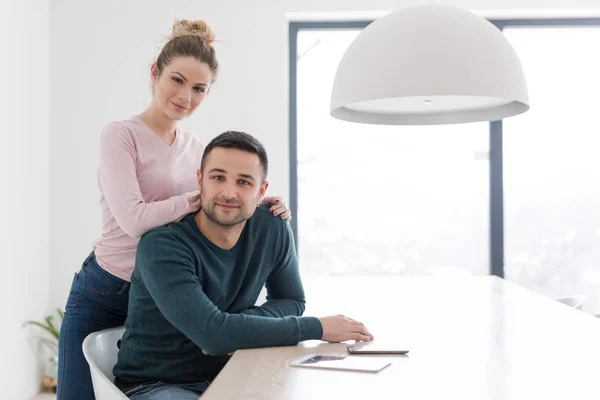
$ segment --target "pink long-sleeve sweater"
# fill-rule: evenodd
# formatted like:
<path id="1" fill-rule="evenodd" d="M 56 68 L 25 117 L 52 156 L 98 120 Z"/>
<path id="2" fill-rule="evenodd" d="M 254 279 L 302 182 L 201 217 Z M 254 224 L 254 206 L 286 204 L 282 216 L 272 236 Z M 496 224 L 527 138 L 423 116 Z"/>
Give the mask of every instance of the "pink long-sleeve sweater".
<path id="1" fill-rule="evenodd" d="M 174 142 L 169 146 L 136 116 L 128 120 L 109 123 L 104 129 L 100 138 L 100 155 L 98 171 L 98 181 L 101 195 L 100 200 L 103 218 L 102 236 L 93 242 L 93 246 L 98 264 L 108 272 L 128 282 L 134 267 L 137 244 L 141 235 L 151 229 L 180 219 L 187 214 L 194 211 L 192 204 L 194 196 L 198 194 L 196 171 L 200 166 L 204 146 L 193 134 L 177 129 Z"/>

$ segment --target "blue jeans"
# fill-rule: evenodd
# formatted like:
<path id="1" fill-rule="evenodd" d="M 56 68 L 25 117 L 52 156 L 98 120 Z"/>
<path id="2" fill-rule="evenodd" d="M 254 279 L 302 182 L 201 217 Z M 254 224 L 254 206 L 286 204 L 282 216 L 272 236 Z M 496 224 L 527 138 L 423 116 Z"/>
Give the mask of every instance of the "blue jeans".
<path id="1" fill-rule="evenodd" d="M 57 400 L 94 400 L 95 398 L 88 364 L 83 356 L 82 343 L 86 336 L 93 332 L 124 325 L 127 313 L 130 283 L 114 276 L 98 266 L 93 251 L 85 260 L 79 272 L 75 274 L 65 309 L 64 319 L 61 326 L 59 339 Z"/>
<path id="2" fill-rule="evenodd" d="M 202 382 L 194 384 L 169 384 L 161 382 L 157 382 L 157 383 L 142 385 L 130 390 L 125 393 L 131 400 L 197 400 L 204 392 L 208 388 L 209 382 Z"/>

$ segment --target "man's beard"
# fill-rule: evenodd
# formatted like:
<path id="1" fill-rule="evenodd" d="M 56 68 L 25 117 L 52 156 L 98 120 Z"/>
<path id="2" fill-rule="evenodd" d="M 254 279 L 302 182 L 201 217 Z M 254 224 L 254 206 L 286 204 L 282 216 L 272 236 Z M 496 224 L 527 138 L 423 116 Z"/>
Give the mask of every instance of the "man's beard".
<path id="1" fill-rule="evenodd" d="M 205 215 L 213 222 L 223 227 L 229 228 L 244 222 L 250 218 L 250 215 L 246 211 L 245 205 L 238 201 L 234 201 L 212 198 L 214 199 L 204 199 L 203 195 L 201 195 L 201 208 Z M 239 208 L 232 209 L 229 213 L 219 212 L 217 203 L 232 205 Z"/>

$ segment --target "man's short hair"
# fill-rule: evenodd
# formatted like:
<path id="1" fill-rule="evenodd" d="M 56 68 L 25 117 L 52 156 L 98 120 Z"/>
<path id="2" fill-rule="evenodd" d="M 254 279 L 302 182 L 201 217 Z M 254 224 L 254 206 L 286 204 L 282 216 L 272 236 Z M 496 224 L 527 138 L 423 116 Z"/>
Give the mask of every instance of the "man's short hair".
<path id="1" fill-rule="evenodd" d="M 224 148 L 241 150 L 258 156 L 262 167 L 262 181 L 264 182 L 266 179 L 268 171 L 268 160 L 266 151 L 262 144 L 254 137 L 244 132 L 236 131 L 227 131 L 213 138 L 205 149 L 202 157 L 201 166 L 201 171 L 204 172 L 204 167 L 206 159 L 213 149 L 219 147 Z"/>

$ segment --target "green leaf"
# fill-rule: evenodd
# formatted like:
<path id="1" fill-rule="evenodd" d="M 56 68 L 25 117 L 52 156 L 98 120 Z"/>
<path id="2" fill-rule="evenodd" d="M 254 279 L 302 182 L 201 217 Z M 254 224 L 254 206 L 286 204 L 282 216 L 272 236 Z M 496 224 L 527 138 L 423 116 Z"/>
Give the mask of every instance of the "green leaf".
<path id="1" fill-rule="evenodd" d="M 52 322 L 54 317 L 50 316 L 45 319 L 47 323 L 49 330 L 54 337 L 58 339 L 59 335 L 59 333 L 54 326 Z"/>
<path id="2" fill-rule="evenodd" d="M 39 322 L 35 321 L 26 321 L 23 325 L 23 326 L 28 325 L 32 325 L 37 326 L 45 330 L 58 340 L 59 335 L 58 334 L 55 329 L 52 329 L 45 325 Z"/>
<path id="3" fill-rule="evenodd" d="M 52 316 L 47 316 L 44 321 L 46 323 L 34 321 L 27 321 L 23 323 L 23 327 L 27 325 L 32 325 L 37 326 L 42 329 L 46 331 L 51 335 L 57 340 L 58 340 L 60 332 L 58 331 L 53 322 L 55 318 Z M 64 317 L 64 313 L 61 309 L 57 308 L 56 311 L 62 322 Z"/>

